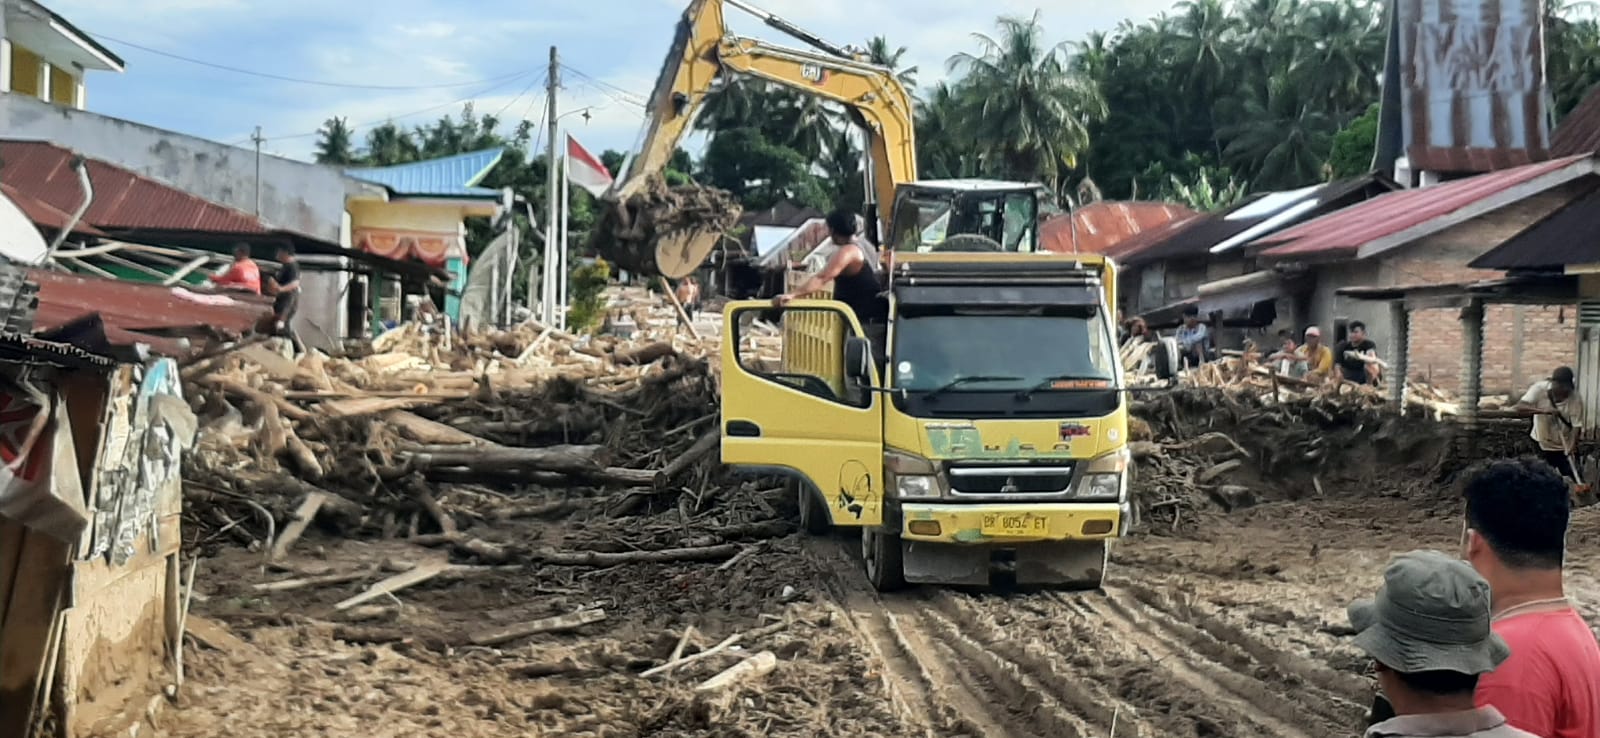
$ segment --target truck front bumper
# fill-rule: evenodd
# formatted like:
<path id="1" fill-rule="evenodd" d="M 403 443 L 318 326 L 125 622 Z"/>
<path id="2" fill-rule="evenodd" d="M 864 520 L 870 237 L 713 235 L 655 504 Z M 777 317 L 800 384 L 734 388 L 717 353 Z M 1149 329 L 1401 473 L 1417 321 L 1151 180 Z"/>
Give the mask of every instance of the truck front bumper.
<path id="1" fill-rule="evenodd" d="M 1126 532 L 1126 522 L 1132 518 L 1129 503 L 1037 503 L 961 504 L 901 502 L 899 533 L 903 541 L 993 547 L 1006 547 L 1045 542 L 1076 541 L 1097 541 L 1117 537 Z"/>

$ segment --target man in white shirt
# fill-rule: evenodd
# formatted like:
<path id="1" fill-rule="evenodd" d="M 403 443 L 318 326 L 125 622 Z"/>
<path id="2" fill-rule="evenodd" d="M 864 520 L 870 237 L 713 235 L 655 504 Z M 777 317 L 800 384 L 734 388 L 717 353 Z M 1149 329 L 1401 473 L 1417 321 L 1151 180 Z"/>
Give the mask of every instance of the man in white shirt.
<path id="1" fill-rule="evenodd" d="M 1530 436 L 1537 445 L 1540 456 L 1564 476 L 1575 482 L 1579 481 L 1571 460 L 1575 452 L 1580 429 L 1584 429 L 1586 419 L 1582 399 L 1575 389 L 1575 375 L 1570 367 L 1559 367 L 1548 378 L 1532 385 L 1516 406 L 1519 413 L 1534 418 Z"/>

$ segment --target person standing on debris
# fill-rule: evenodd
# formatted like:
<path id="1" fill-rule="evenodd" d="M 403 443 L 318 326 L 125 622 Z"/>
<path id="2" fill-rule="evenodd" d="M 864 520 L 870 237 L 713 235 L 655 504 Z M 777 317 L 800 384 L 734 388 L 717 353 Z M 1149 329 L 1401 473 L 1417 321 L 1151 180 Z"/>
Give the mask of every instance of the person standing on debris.
<path id="1" fill-rule="evenodd" d="M 294 247 L 290 244 L 283 244 L 278 247 L 276 258 L 280 265 L 278 272 L 273 276 L 274 314 L 275 334 L 289 339 L 296 354 L 303 353 L 304 348 L 293 327 L 292 320 L 297 310 L 300 291 L 300 268 L 296 259 Z"/>
<path id="2" fill-rule="evenodd" d="M 822 269 L 792 291 L 773 297 L 773 304 L 780 308 L 795 300 L 822 290 L 829 282 L 833 282 L 833 299 L 848 305 L 862 325 L 873 348 L 874 355 L 881 363 L 883 359 L 888 308 L 878 276 L 876 254 L 857 237 L 857 219 L 854 213 L 846 209 L 838 209 L 827 215 L 826 222 L 832 243 L 836 248 Z"/>
<path id="3" fill-rule="evenodd" d="M 259 265 L 251 258 L 251 247 L 245 243 L 235 244 L 233 252 L 234 260 L 225 271 L 211 279 L 212 284 L 218 287 L 249 292 L 255 294 L 261 294 L 261 285 Z"/>
<path id="4" fill-rule="evenodd" d="M 1600 735 L 1600 643 L 1564 593 L 1563 564 L 1571 507 L 1568 486 L 1552 469 L 1531 459 L 1490 462 L 1471 473 L 1465 483 L 1466 513 L 1463 549 L 1467 560 L 1488 582 L 1492 592 L 1493 631 L 1507 642 L 1512 652 L 1505 664 L 1479 682 L 1477 704 L 1492 704 L 1504 712 L 1512 725 L 1546 738 L 1593 738 Z"/>
<path id="5" fill-rule="evenodd" d="M 1377 345 L 1367 337 L 1365 324 L 1360 321 L 1352 321 L 1348 326 L 1348 335 L 1346 340 L 1338 345 L 1334 351 L 1336 361 L 1340 369 L 1344 380 L 1358 384 L 1376 385 L 1381 375 L 1380 366 L 1377 362 Z"/>
<path id="6" fill-rule="evenodd" d="M 699 307 L 699 287 L 695 278 L 692 274 L 681 280 L 675 292 L 676 299 L 689 319 L 693 320 Z"/>
<path id="7" fill-rule="evenodd" d="M 1558 367 L 1549 378 L 1534 383 L 1514 407 L 1519 413 L 1533 418 L 1530 436 L 1536 445 L 1540 456 L 1561 474 L 1574 482 L 1580 481 L 1577 471 L 1572 465 L 1580 430 L 1585 426 L 1586 419 L 1582 398 L 1576 390 L 1574 371 L 1568 367 Z"/>
<path id="8" fill-rule="evenodd" d="M 1491 598 L 1490 585 L 1466 563 L 1436 551 L 1414 551 L 1394 558 L 1384 572 L 1384 582 L 1375 599 L 1351 603 L 1347 613 L 1356 632 L 1355 644 L 1373 659 L 1381 690 L 1395 715 L 1368 728 L 1365 738 L 1527 738 L 1534 735 L 1509 725 L 1506 717 L 1494 707 L 1475 703 L 1474 693 L 1484 675 L 1492 673 L 1506 661 L 1511 649 L 1490 627 Z"/>
<path id="9" fill-rule="evenodd" d="M 1183 324 L 1177 329 L 1176 338 L 1183 356 L 1183 365 L 1190 367 L 1197 367 L 1206 361 L 1210 338 L 1207 326 L 1200 321 L 1198 305 L 1190 305 L 1183 309 Z"/>

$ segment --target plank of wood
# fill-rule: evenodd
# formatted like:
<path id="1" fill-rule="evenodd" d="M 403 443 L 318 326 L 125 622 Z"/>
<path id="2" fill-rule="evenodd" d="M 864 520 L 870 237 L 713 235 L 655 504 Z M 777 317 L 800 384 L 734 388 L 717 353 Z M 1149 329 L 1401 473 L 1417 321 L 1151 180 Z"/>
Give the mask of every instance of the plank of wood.
<path id="1" fill-rule="evenodd" d="M 259 649 L 235 635 L 224 625 L 207 617 L 190 614 L 185 624 L 185 633 L 205 647 L 218 651 L 231 658 L 244 658 L 263 654 Z"/>
<path id="2" fill-rule="evenodd" d="M 284 381 L 292 380 L 299 371 L 298 365 L 293 361 L 261 344 L 252 344 L 240 348 L 234 353 L 263 368 L 273 379 Z"/>
<path id="3" fill-rule="evenodd" d="M 762 651 L 717 674 L 696 686 L 695 691 L 704 693 L 720 691 L 737 685 L 763 677 L 775 670 L 778 663 L 776 655 L 770 651 Z"/>
<path id="4" fill-rule="evenodd" d="M 326 416 L 337 417 L 353 417 L 380 414 L 395 410 L 405 410 L 440 401 L 429 396 L 409 395 L 393 397 L 362 397 L 322 402 L 315 406 L 317 411 Z"/>
<path id="5" fill-rule="evenodd" d="M 597 608 L 540 619 L 475 634 L 469 639 L 474 645 L 487 646 L 497 645 L 532 635 L 570 630 L 594 623 L 604 621 L 607 617 L 605 610 Z"/>
<path id="6" fill-rule="evenodd" d="M 358 571 L 350 572 L 340 572 L 253 584 L 253 590 L 269 592 L 289 591 L 334 584 L 342 584 L 367 578 L 374 573 L 370 570 L 363 569 Z"/>
<path id="7" fill-rule="evenodd" d="M 33 699 L 42 669 L 48 658 L 47 649 L 58 620 L 61 597 L 69 574 L 69 549 L 67 544 L 47 535 L 30 531 L 25 534 L 18 562 L 18 575 L 13 585 L 0 634 L 0 692 L 0 735 L 9 736 L 27 735 L 34 707 Z"/>
<path id="8" fill-rule="evenodd" d="M 364 592 L 337 603 L 334 609 L 341 611 L 424 582 L 437 576 L 451 568 L 447 562 L 435 562 L 421 565 L 409 571 L 394 576 L 377 583 Z"/>
<path id="9" fill-rule="evenodd" d="M 327 500 L 327 496 L 319 492 L 310 492 L 295 511 L 293 519 L 285 528 L 274 543 L 270 552 L 270 560 L 280 560 L 286 555 L 288 550 L 304 533 L 314 519 L 317 512 Z"/>

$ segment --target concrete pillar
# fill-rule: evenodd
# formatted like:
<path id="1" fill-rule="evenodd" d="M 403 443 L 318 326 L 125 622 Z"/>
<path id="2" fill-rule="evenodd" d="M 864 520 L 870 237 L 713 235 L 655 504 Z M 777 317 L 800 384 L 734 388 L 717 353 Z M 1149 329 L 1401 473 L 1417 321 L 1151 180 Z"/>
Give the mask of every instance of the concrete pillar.
<path id="1" fill-rule="evenodd" d="M 1465 438 L 1467 459 L 1477 458 L 1477 428 L 1482 385 L 1482 360 L 1484 304 L 1480 298 L 1472 298 L 1460 314 L 1463 337 L 1463 354 L 1461 368 L 1461 405 L 1458 419 Z"/>
<path id="2" fill-rule="evenodd" d="M 41 60 L 38 69 L 38 81 L 37 86 L 39 99 L 48 102 L 52 102 L 52 72 L 53 66 L 47 61 Z"/>
<path id="3" fill-rule="evenodd" d="M 82 76 L 73 76 L 73 88 L 72 105 L 75 109 L 82 110 L 86 110 L 86 86 Z"/>
<path id="4" fill-rule="evenodd" d="M 1409 367 L 1408 363 L 1409 347 L 1409 318 L 1410 312 L 1403 300 L 1390 301 L 1391 342 L 1389 381 L 1390 399 L 1398 408 L 1404 409 L 1405 394 Z"/>

